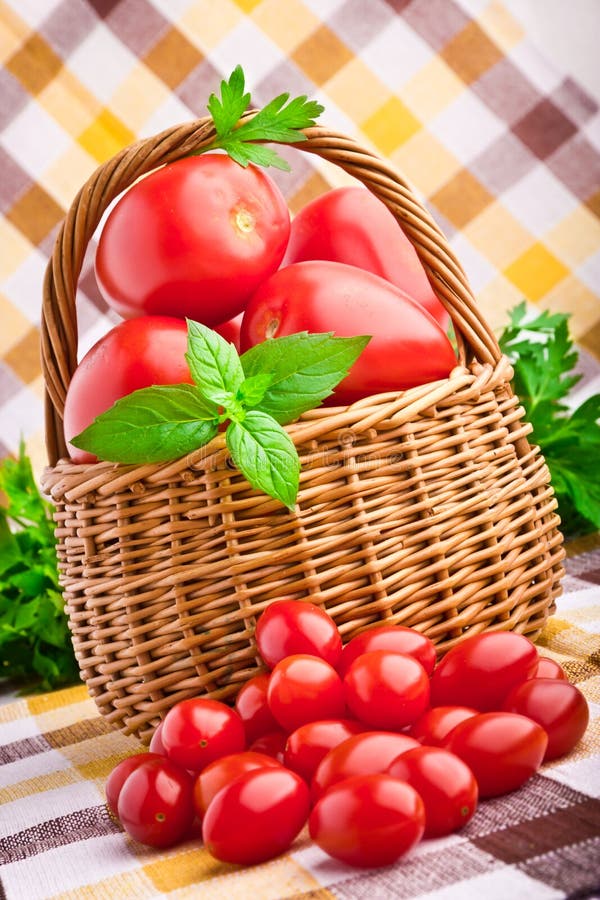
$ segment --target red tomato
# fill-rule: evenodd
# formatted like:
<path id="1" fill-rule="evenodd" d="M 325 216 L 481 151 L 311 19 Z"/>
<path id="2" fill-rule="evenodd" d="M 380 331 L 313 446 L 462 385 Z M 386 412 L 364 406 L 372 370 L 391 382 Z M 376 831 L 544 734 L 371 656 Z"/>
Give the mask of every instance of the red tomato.
<path id="1" fill-rule="evenodd" d="M 64 415 L 64 433 L 71 459 L 79 463 L 96 462 L 96 457 L 71 445 L 70 440 L 86 428 L 96 417 L 109 408 L 119 399 L 138 389 L 153 385 L 191 383 L 192 379 L 185 357 L 187 346 L 187 329 L 185 321 L 161 316 L 153 316 L 120 323 L 100 339 L 84 356 L 73 375 L 66 397 Z"/>
<path id="2" fill-rule="evenodd" d="M 507 695 L 514 686 L 532 676 L 538 664 L 537 649 L 529 639 L 517 633 L 505 632 L 487 632 L 466 638 L 449 650 L 434 670 L 431 681 L 431 706 L 456 705 L 469 706 L 481 711 L 500 710 Z"/>
<path id="3" fill-rule="evenodd" d="M 577 687 L 562 679 L 536 678 L 523 682 L 511 691 L 504 703 L 504 710 L 526 716 L 538 723 L 548 734 L 548 744 L 543 761 L 555 759 L 568 753 L 579 741 L 585 733 L 589 719 L 589 709 L 585 697 Z"/>
<path id="4" fill-rule="evenodd" d="M 323 758 L 316 770 L 311 785 L 311 792 L 314 800 L 318 799 L 326 789 L 339 782 L 355 775 L 379 774 L 386 772 L 392 761 L 402 753 L 419 746 L 418 742 L 407 735 L 384 731 L 366 731 L 348 738 L 330 750 Z"/>
<path id="5" fill-rule="evenodd" d="M 277 761 L 282 764 L 284 763 L 284 754 L 288 736 L 286 732 L 280 729 L 275 730 L 262 735 L 258 738 L 250 745 L 249 750 L 253 752 L 264 754 L 272 757 Z"/>
<path id="6" fill-rule="evenodd" d="M 343 678 L 352 663 L 359 655 L 370 651 L 383 650 L 406 654 L 415 658 L 423 667 L 430 676 L 432 672 L 436 661 L 436 653 L 435 646 L 431 640 L 414 629 L 398 625 L 380 625 L 369 629 L 355 636 L 344 646 L 340 662 L 337 667 L 338 671 Z"/>
<path id="7" fill-rule="evenodd" d="M 196 813 L 202 820 L 211 801 L 220 789 L 248 771 L 263 768 L 281 767 L 279 762 L 269 755 L 248 751 L 223 756 L 209 764 L 195 779 L 193 791 L 193 797 Z"/>
<path id="8" fill-rule="evenodd" d="M 457 362 L 454 351 L 443 329 L 426 311 L 398 288 L 378 276 L 350 265 L 324 261 L 309 261 L 294 264 L 278 271 L 264 282 L 249 301 L 242 321 L 241 346 L 245 350 L 269 337 L 277 337 L 304 331 L 315 332 L 333 332 L 339 336 L 373 335 L 370 341 L 329 400 L 344 405 L 374 393 L 401 390 L 447 377 Z"/>
<path id="9" fill-rule="evenodd" d="M 199 772 L 214 760 L 224 755 L 244 751 L 246 742 L 244 726 L 238 713 L 224 703 L 206 698 L 193 698 L 181 701 L 171 708 L 164 719 L 161 739 L 168 758 L 190 771 Z"/>
<path id="10" fill-rule="evenodd" d="M 128 834 L 136 840 L 153 847 L 166 847 L 174 845 L 190 831 L 195 813 L 192 800 L 193 780 L 191 775 L 179 766 L 164 757 L 141 763 L 126 779 L 121 789 L 118 800 L 118 818 Z"/>
<path id="11" fill-rule="evenodd" d="M 239 689 L 235 702 L 235 708 L 243 721 L 248 745 L 264 734 L 278 729 L 278 725 L 268 706 L 267 697 L 267 692 L 269 681 L 269 675 L 264 673 L 253 677 Z"/>
<path id="12" fill-rule="evenodd" d="M 352 777 L 331 787 L 316 803 L 309 816 L 309 832 L 313 841 L 330 856 L 347 864 L 359 867 L 389 866 L 410 850 L 423 836 L 425 821 L 424 803 L 418 793 L 408 784 L 385 774 L 372 774 Z"/>
<path id="13" fill-rule="evenodd" d="M 279 600 L 271 603 L 260 616 L 256 624 L 255 638 L 261 657 L 267 666 L 272 669 L 279 661 L 288 656 L 296 654 L 307 654 L 320 657 L 335 667 L 339 661 L 342 651 L 341 637 L 334 621 L 324 610 L 309 601 Z"/>
<path id="14" fill-rule="evenodd" d="M 368 190 L 359 186 L 345 186 L 330 191 L 316 198 L 299 211 L 292 221 L 289 240 L 282 266 L 306 260 L 327 260 L 350 264 L 369 271 L 393 283 L 425 308 L 446 328 L 448 316 L 433 290 L 413 245 L 384 203 Z"/>
<path id="15" fill-rule="evenodd" d="M 319 764 L 329 750 L 338 745 L 348 738 L 365 730 L 361 724 L 353 720 L 337 719 L 311 721 L 297 729 L 289 735 L 285 746 L 284 761 L 285 765 L 294 771 L 310 783 Z"/>
<path id="16" fill-rule="evenodd" d="M 209 804 L 203 822 L 203 836 L 205 845 L 211 854 L 221 861 L 246 865 L 252 865 L 275 857 L 287 850 L 306 822 L 310 808 L 308 787 L 298 775 L 282 767 L 255 769 L 240 776 L 219 791 Z"/>
<path id="17" fill-rule="evenodd" d="M 163 722 L 161 721 L 155 730 L 152 736 L 149 746 L 150 751 L 160 755 L 166 755 L 163 744 L 161 734 L 162 734 Z"/>
<path id="18" fill-rule="evenodd" d="M 475 813 L 478 799 L 478 785 L 473 773 L 463 760 L 449 751 L 436 747 L 418 747 L 402 754 L 390 766 L 388 770 L 389 774 L 411 785 L 418 792 L 424 803 L 426 820 L 425 837 L 440 837 L 455 832 L 467 823 Z"/>
<path id="19" fill-rule="evenodd" d="M 118 817 L 118 800 L 123 784 L 132 772 L 141 764 L 146 762 L 151 759 L 160 759 L 161 757 L 156 752 L 141 752 L 128 757 L 116 765 L 112 770 L 106 782 L 105 787 L 106 801 L 109 809 L 113 816 Z"/>
<path id="20" fill-rule="evenodd" d="M 538 664 L 532 678 L 544 678 L 568 680 L 566 673 L 560 664 L 551 658 L 545 657 L 539 657 Z"/>
<path id="21" fill-rule="evenodd" d="M 283 729 L 290 732 L 308 722 L 325 718 L 341 718 L 345 716 L 344 686 L 335 669 L 324 660 L 318 657 L 305 654 L 296 654 L 282 659 L 275 667 L 271 675 L 268 690 L 268 701 L 270 710 Z"/>
<path id="22" fill-rule="evenodd" d="M 538 770 L 543 760 L 548 741 L 546 733 L 540 725 L 525 716 L 506 712 L 488 712 L 466 719 L 452 730 L 446 741 L 446 748 L 464 760 L 476 777 L 481 797 L 497 796 L 517 789 Z"/>
<path id="23" fill-rule="evenodd" d="M 417 660 L 410 656 L 384 650 L 373 650 L 356 658 L 344 677 L 344 688 L 347 707 L 354 717 L 370 727 L 391 730 L 400 730 L 416 721 L 428 707 L 430 690 L 427 672 Z"/>
<path id="24" fill-rule="evenodd" d="M 478 711 L 472 708 L 459 706 L 442 706 L 428 709 L 410 728 L 408 733 L 422 744 L 430 746 L 443 746 L 447 737 L 454 727 L 461 722 L 478 714 Z"/>
<path id="25" fill-rule="evenodd" d="M 224 322 L 214 326 L 214 330 L 218 332 L 224 338 L 235 346 L 239 354 L 240 350 L 240 333 L 243 314 L 241 313 L 235 317 Z"/>
<path id="26" fill-rule="evenodd" d="M 210 326 L 224 322 L 239 313 L 252 293 L 280 264 L 288 241 L 290 225 L 289 212 L 283 195 L 264 171 L 252 165 L 244 168 L 225 155 L 209 154 L 180 160 L 155 171 L 132 186 L 121 198 L 107 218 L 99 239 L 95 262 L 98 285 L 107 303 L 125 318 L 148 314 L 158 314 L 192 318 Z"/>

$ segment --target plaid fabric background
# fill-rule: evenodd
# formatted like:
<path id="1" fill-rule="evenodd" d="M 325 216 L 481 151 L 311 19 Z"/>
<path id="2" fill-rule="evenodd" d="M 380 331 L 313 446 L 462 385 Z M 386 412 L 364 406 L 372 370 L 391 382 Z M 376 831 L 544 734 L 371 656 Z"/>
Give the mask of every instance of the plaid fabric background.
<path id="1" fill-rule="evenodd" d="M 581 346 L 600 355 L 600 112 L 594 99 L 540 55 L 499 0 L 154 0 L 0 0 L 0 205 L 0 456 L 16 450 L 22 433 L 37 471 L 44 465 L 42 384 L 39 359 L 40 294 L 44 270 L 58 225 L 80 186 L 98 164 L 137 138 L 204 114 L 208 95 L 239 61 L 244 67 L 257 105 L 283 90 L 310 95 L 325 104 L 324 122 L 362 140 L 391 161 L 411 180 L 451 240 L 493 327 L 504 325 L 507 311 L 523 297 L 545 308 L 573 312 L 572 329 Z M 296 152 L 291 175 L 275 175 L 294 210 L 328 186 L 345 182 L 342 173 Z M 115 322 L 100 297 L 92 274 L 92 246 L 80 285 L 78 308 L 81 354 Z M 583 360 L 591 380 L 598 374 L 591 357 Z"/>
<path id="2" fill-rule="evenodd" d="M 390 868 L 363 871 L 344 866 L 324 855 L 303 832 L 287 855 L 261 865 L 245 869 L 215 861 L 196 838 L 168 851 L 150 850 L 129 839 L 111 819 L 104 805 L 104 783 L 109 771 L 122 758 L 141 749 L 136 740 L 110 730 L 81 686 L 0 707 L 0 894 L 3 900 L 83 900 L 88 897 L 109 900 L 148 900 L 164 896 L 178 900 L 198 897 L 235 900 L 302 900 L 394 900 L 417 897 L 429 900 L 517 900 L 598 897 L 600 893 L 600 641 L 600 539 L 581 547 L 588 552 L 566 560 L 565 595 L 559 600 L 559 615 L 550 621 L 539 642 L 541 652 L 559 661 L 587 698 L 591 714 L 587 734 L 569 756 L 548 764 L 516 793 L 483 802 L 464 831 L 446 838 L 422 841 L 405 859 Z"/>

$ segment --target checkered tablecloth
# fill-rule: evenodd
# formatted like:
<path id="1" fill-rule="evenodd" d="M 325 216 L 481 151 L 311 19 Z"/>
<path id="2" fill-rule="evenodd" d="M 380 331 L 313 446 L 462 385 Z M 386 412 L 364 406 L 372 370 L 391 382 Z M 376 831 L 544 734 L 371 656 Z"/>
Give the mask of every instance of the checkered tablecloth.
<path id="1" fill-rule="evenodd" d="M 378 870 L 356 870 L 331 860 L 302 833 L 288 854 L 267 863 L 245 869 L 215 861 L 196 839 L 164 852 L 145 848 L 128 838 L 111 819 L 104 804 L 104 782 L 112 767 L 122 758 L 141 749 L 136 740 L 110 729 L 82 687 L 21 700 L 0 709 L 0 896 L 5 900 L 149 900 L 153 898 L 255 900 L 397 900 L 401 898 L 444 900 L 547 900 L 600 897 L 600 590 L 600 537 L 594 538 L 567 559 L 563 595 L 558 602 L 558 614 L 550 620 L 538 643 L 541 652 L 561 662 L 588 700 L 591 715 L 587 734 L 569 756 L 547 765 L 516 793 L 483 802 L 464 831 L 446 838 L 424 841 L 395 866 Z"/>
<path id="2" fill-rule="evenodd" d="M 308 94 L 324 103 L 323 123 L 358 138 L 393 163 L 410 179 L 450 239 L 493 328 L 506 324 L 506 311 L 524 297 L 543 308 L 572 312 L 571 328 L 582 348 L 600 355 L 600 113 L 597 101 L 538 52 L 499 0 L 0 0 L 0 456 L 16 450 L 22 433 L 37 472 L 44 466 L 43 389 L 39 358 L 40 297 L 43 273 L 59 223 L 79 188 L 97 165 L 134 140 L 206 113 L 206 99 L 238 62 L 243 65 L 256 105 L 282 91 Z M 294 210 L 328 186 L 345 182 L 342 173 L 296 151 L 291 175 L 273 173 Z M 94 283 L 93 244 L 81 278 L 78 306 L 81 354 L 114 323 Z"/>

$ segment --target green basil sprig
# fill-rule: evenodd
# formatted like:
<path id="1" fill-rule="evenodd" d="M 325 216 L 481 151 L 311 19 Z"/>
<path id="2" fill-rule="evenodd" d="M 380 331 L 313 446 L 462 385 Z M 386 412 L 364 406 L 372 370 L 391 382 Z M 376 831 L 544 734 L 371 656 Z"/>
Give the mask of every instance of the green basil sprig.
<path id="1" fill-rule="evenodd" d="M 240 357 L 234 347 L 215 331 L 197 322 L 187 319 L 188 339 L 186 358 L 195 384 L 152 386 L 135 391 L 119 400 L 70 442 L 103 460 L 125 464 L 144 464 L 170 461 L 204 446 L 218 433 L 219 426 L 226 422 L 225 440 L 233 461 L 251 485 L 293 509 L 298 492 L 300 464 L 295 446 L 283 427 L 322 402 L 345 376 L 369 341 L 371 336 L 335 337 L 332 333 L 310 334 L 305 332 L 268 340 L 253 347 Z"/>

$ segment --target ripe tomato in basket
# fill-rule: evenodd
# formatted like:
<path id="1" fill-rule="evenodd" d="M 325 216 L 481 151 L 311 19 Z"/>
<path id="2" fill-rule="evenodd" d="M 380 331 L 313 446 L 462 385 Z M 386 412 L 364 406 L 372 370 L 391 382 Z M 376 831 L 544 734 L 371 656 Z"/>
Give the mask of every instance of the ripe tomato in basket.
<path id="1" fill-rule="evenodd" d="M 193 383 L 185 356 L 187 345 L 187 328 L 184 320 L 163 316 L 145 316 L 133 320 L 121 322 L 100 339 L 85 355 L 75 371 L 67 392 L 64 414 L 64 433 L 71 458 L 78 463 L 96 462 L 96 456 L 70 445 L 69 441 L 83 430 L 99 415 L 108 409 L 119 399 L 141 388 L 163 384 Z"/>
<path id="2" fill-rule="evenodd" d="M 372 335 L 371 340 L 327 402 L 345 405 L 375 393 L 401 390 L 445 378 L 456 364 L 456 356 L 448 338 L 439 324 L 427 311 L 394 285 L 371 273 L 353 266 L 329 261 L 305 261 L 285 267 L 263 282 L 248 303 L 242 320 L 241 345 L 243 351 L 265 339 L 301 332 L 333 332 L 338 336 Z"/>
<path id="3" fill-rule="evenodd" d="M 331 190 L 316 198 L 301 209 L 292 220 L 289 240 L 282 266 L 308 260 L 327 260 L 350 264 L 371 272 L 396 285 L 426 309 L 445 328 L 449 317 L 433 291 L 423 267 L 412 244 L 392 214 L 381 200 L 364 187 L 351 185 Z"/>
<path id="4" fill-rule="evenodd" d="M 336 667 L 342 653 L 342 641 L 335 622 L 323 609 L 308 601 L 286 600 L 278 600 L 271 603 L 259 617 L 256 628 L 255 637 L 260 654 L 266 665 L 272 669 L 281 659 L 294 654 L 308 654 L 321 657 L 332 666 Z"/>
<path id="5" fill-rule="evenodd" d="M 97 283 L 108 304 L 125 318 L 153 314 L 187 317 L 211 326 L 222 323 L 238 314 L 253 291 L 279 266 L 288 241 L 290 225 L 289 211 L 282 194 L 267 174 L 252 164 L 245 168 L 223 154 L 206 154 L 179 160 L 153 172 L 136 183 L 121 198 L 109 214 L 100 235 L 95 262 Z"/>

